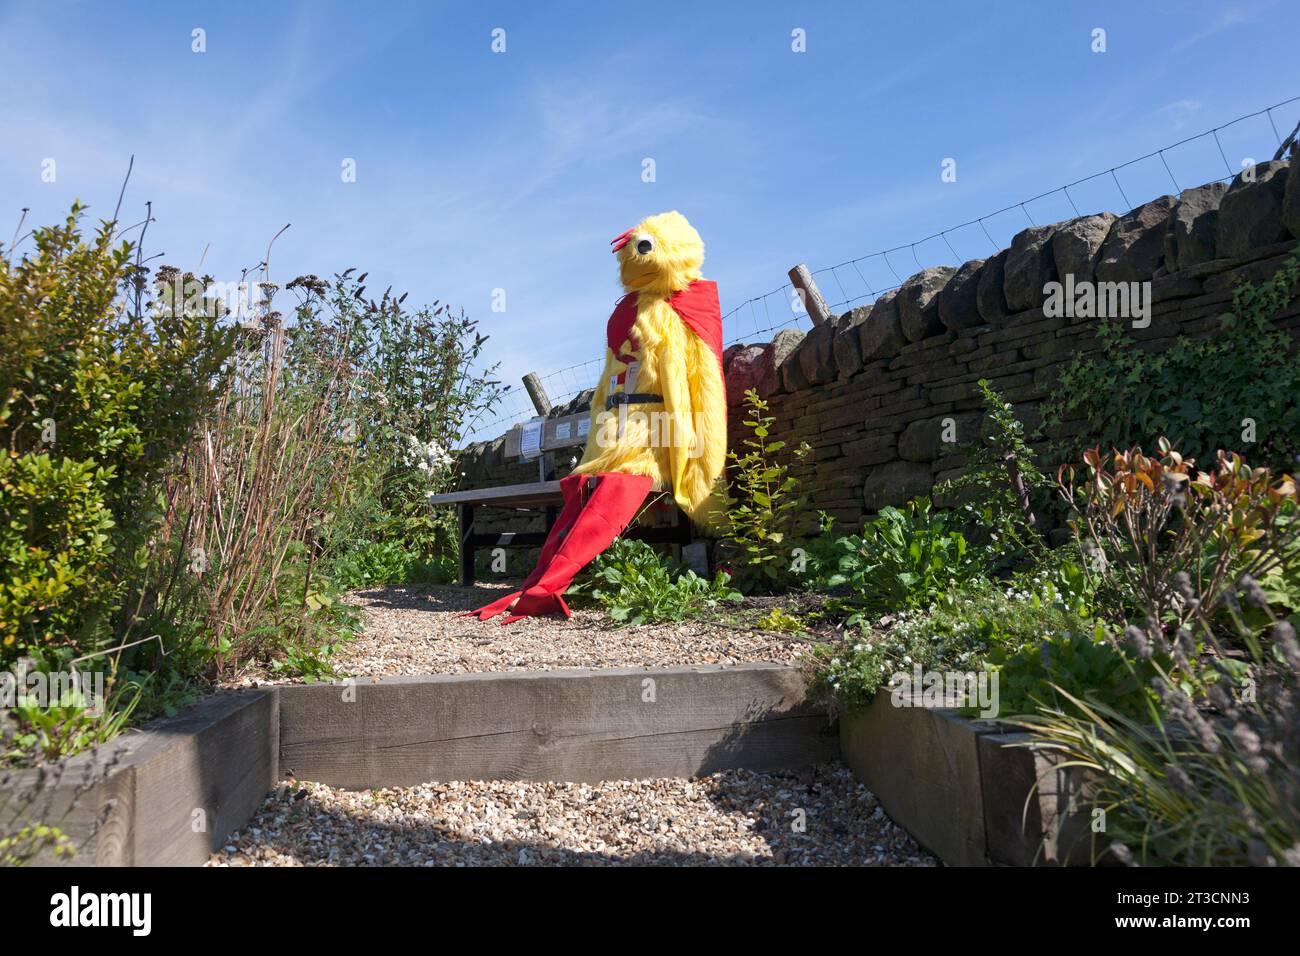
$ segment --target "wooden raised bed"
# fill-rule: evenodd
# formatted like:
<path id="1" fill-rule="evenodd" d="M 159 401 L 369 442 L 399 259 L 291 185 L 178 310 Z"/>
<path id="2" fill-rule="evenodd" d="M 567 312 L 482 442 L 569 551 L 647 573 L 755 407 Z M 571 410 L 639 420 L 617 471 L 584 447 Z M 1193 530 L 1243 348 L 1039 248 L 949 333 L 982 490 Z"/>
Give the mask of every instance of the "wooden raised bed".
<path id="1" fill-rule="evenodd" d="M 176 717 L 123 736 L 97 758 L 76 757 L 45 807 L 60 826 L 83 850 L 65 861 L 78 865 L 199 865 L 224 844 L 281 779 L 312 780 L 349 789 L 406 786 L 439 780 L 508 779 L 575 781 L 695 776 L 730 768 L 770 771 L 810 766 L 842 756 L 895 821 L 949 865 L 1087 863 L 1091 838 L 1077 774 L 1059 772 L 1046 754 L 1013 745 L 1027 739 L 990 722 L 967 720 L 951 709 L 896 708 L 883 693 L 863 712 L 842 717 L 837 738 L 824 713 L 806 702 L 801 674 L 787 665 L 748 664 L 650 669 L 575 670 L 447 675 L 277 687 L 213 695 Z M 72 791 L 95 763 L 113 765 L 73 806 Z M 8 790 L 30 785 L 34 770 L 12 778 Z M 1022 814 L 1035 779 L 1040 783 L 1022 828 Z"/>
<path id="2" fill-rule="evenodd" d="M 794 668 L 770 664 L 747 664 L 732 667 L 702 666 L 659 669 L 566 670 L 395 678 L 357 684 L 349 702 L 345 689 L 332 684 L 281 687 L 281 773 L 347 788 L 406 786 L 433 780 L 519 779 L 591 782 L 607 779 L 695 776 L 729 768 L 772 770 L 806 766 L 836 758 L 839 747 L 824 713 L 805 704 L 803 680 Z"/>
<path id="3" fill-rule="evenodd" d="M 96 754 L 84 754 L 70 760 L 61 780 L 29 812 L 50 817 L 28 821 L 58 826 L 80 850 L 75 856 L 54 859 L 47 853 L 37 863 L 64 862 L 76 866 L 199 865 L 251 816 L 278 780 L 278 698 L 272 690 L 250 690 L 212 695 L 177 716 L 123 735 Z M 21 800 L 16 794 L 31 787 L 39 770 L 16 772 L 0 798 Z"/>
<path id="4" fill-rule="evenodd" d="M 439 780 L 518 779 L 576 781 L 699 775 L 730 768 L 769 770 L 800 768 L 836 758 L 839 744 L 822 712 L 807 705 L 799 672 L 781 664 L 470 674 L 275 687 L 213 695 L 176 717 L 124 735 L 99 755 L 74 757 L 58 786 L 35 806 L 33 823 L 57 824 L 81 850 L 75 857 L 37 859 L 38 863 L 66 862 L 76 866 L 199 865 L 246 821 L 282 778 L 308 779 L 349 788 L 404 786 Z M 37 771 L 22 771 L 4 788 L 14 792 L 30 787 Z M 74 802 L 74 792 L 90 773 L 95 783 Z"/>
<path id="5" fill-rule="evenodd" d="M 1093 835 L 1081 773 L 1058 769 L 1050 753 L 1020 745 L 1031 738 L 995 722 L 966 719 L 955 708 L 896 707 L 884 691 L 863 711 L 840 716 L 841 756 L 874 794 L 890 817 L 947 864 L 961 866 L 1000 864 L 1023 866 L 1088 864 Z M 1039 788 L 1026 803 L 1036 781 Z"/>

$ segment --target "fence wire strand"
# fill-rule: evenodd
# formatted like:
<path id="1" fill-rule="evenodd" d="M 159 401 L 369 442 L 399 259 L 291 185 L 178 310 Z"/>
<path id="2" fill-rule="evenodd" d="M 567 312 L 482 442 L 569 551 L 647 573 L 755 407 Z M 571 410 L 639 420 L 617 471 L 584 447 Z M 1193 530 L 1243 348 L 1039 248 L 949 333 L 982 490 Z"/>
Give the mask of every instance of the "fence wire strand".
<path id="1" fill-rule="evenodd" d="M 1284 143 L 1272 112 L 1300 101 L 1297 95 L 1104 170 L 1051 189 L 925 237 L 836 263 L 812 272 L 813 277 L 830 275 L 842 299 L 827 306 L 834 312 L 864 303 L 870 304 L 887 292 L 896 290 L 904 283 L 889 255 L 908 250 L 919 268 L 923 268 L 916 248 L 940 239 L 958 266 L 963 262 L 948 235 L 977 226 L 996 253 L 1005 247 L 995 240 L 986 223 L 1017 208 L 1033 227 L 1038 225 L 1027 207 L 1061 193 L 1076 216 L 1083 215 L 1069 190 L 1105 177 L 1110 177 L 1126 211 L 1134 208 L 1117 174 L 1147 160 L 1158 159 L 1178 195 L 1184 192 L 1165 154 L 1194 142 L 1212 137 L 1227 174 L 1213 182 L 1227 182 L 1237 177 L 1218 133 L 1248 120 L 1265 115 L 1279 147 Z M 792 284 L 787 282 L 777 288 L 737 304 L 723 315 L 724 341 L 729 346 L 750 339 L 760 341 L 786 328 L 812 322 Z M 554 407 L 561 407 L 594 386 L 605 360 L 597 358 L 560 369 L 539 377 Z M 501 429 L 537 415 L 522 388 L 507 391 L 492 422 L 477 426 L 470 438 L 496 437 Z M 875 287 L 864 274 L 863 265 L 878 258 L 897 282 L 887 287 Z M 839 270 L 852 266 L 866 291 L 852 297 L 841 280 Z M 750 327 L 742 331 L 736 328 L 742 312 L 748 312 Z"/>

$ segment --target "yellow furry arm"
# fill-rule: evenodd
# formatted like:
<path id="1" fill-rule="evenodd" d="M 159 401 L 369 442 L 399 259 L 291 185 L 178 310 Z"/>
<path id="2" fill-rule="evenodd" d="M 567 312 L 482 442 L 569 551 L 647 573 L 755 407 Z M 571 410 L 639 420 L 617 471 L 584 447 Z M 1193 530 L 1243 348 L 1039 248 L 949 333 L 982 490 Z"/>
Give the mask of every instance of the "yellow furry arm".
<path id="1" fill-rule="evenodd" d="M 659 354 L 660 377 L 666 411 L 672 424 L 673 442 L 669 447 L 674 495 L 681 508 L 699 525 L 710 527 L 716 523 L 718 503 L 712 493 L 725 465 L 725 391 L 717 359 L 709 348 L 681 320 L 668 323 Z"/>

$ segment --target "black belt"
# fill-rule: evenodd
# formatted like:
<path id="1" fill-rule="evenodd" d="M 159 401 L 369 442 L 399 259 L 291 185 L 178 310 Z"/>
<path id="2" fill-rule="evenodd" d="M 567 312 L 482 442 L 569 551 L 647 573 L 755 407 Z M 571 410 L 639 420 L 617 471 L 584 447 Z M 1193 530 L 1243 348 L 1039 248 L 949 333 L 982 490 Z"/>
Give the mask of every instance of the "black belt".
<path id="1" fill-rule="evenodd" d="M 605 410 L 610 411 L 617 405 L 640 404 L 655 404 L 663 402 L 663 397 L 657 394 L 647 393 L 617 393 L 606 396 Z"/>

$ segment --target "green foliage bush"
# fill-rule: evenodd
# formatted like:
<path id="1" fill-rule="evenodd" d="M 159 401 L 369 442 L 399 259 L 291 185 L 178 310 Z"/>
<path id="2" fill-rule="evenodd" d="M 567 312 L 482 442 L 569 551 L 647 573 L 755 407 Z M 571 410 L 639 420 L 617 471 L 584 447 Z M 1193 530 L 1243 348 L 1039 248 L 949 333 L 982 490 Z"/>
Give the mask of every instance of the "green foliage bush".
<path id="1" fill-rule="evenodd" d="M 1011 656 L 1027 648 L 1035 652 L 1040 642 L 1093 628 L 1048 584 L 1039 594 L 1014 589 L 1004 590 L 982 579 L 972 579 L 964 588 L 943 594 L 930 609 L 905 612 L 890 626 L 877 630 L 861 629 L 858 636 L 837 643 L 818 645 L 804 664 L 810 673 L 814 695 L 850 712 L 866 706 L 895 673 L 910 672 L 915 664 L 926 670 L 982 671 L 996 655 Z"/>
<path id="2" fill-rule="evenodd" d="M 93 462 L 51 458 L 48 453 L 28 453 L 15 458 L 0 457 L 0 564 L 5 569 L 0 584 L 0 660 L 8 662 L 33 649 L 56 646 L 91 647 L 107 632 L 106 618 L 119 591 L 108 564 L 114 553 L 114 519 L 106 501 L 107 470 Z"/>
<path id="3" fill-rule="evenodd" d="M 140 700 L 142 691 L 139 685 L 124 684 L 104 702 L 102 714 L 96 711 L 92 704 L 78 693 L 71 700 L 37 701 L 20 697 L 11 715 L 16 729 L 8 740 L 0 741 L 0 763 L 29 763 L 41 759 L 53 761 L 64 755 L 77 753 L 105 743 L 115 737 L 127 723 Z"/>
<path id="4" fill-rule="evenodd" d="M 351 632 L 351 624 L 336 593 L 343 588 L 446 580 L 458 540 L 447 515 L 430 507 L 427 497 L 456 481 L 452 448 L 470 416 L 495 401 L 495 382 L 473 369 L 483 341 L 472 323 L 442 307 L 411 312 L 386 291 L 377 301 L 366 298 L 364 279 L 347 272 L 328 283 L 314 276 L 298 277 L 285 288 L 299 297 L 289 323 L 265 299 L 257 305 L 232 358 L 230 383 L 191 444 L 168 487 L 166 535 L 150 579 L 156 584 L 155 618 L 164 631 L 172 620 L 201 620 L 194 663 L 206 674 L 269 664 L 302 676 L 322 669 L 322 658 Z"/>
<path id="5" fill-rule="evenodd" d="M 805 630 L 805 626 L 798 616 L 790 614 L 779 606 L 774 606 L 753 624 L 760 630 L 786 634 L 797 633 Z"/>
<path id="6" fill-rule="evenodd" d="M 1062 759 L 1090 773 L 1093 804 L 1106 812 L 1105 840 L 1094 851 L 1094 858 L 1134 865 L 1199 866 L 1300 866 L 1300 724 L 1295 703 L 1300 699 L 1300 645 L 1290 624 L 1278 622 L 1273 629 L 1272 660 L 1243 633 L 1239 642 L 1253 648 L 1248 662 L 1249 682 L 1238 685 L 1226 669 L 1219 680 L 1185 686 L 1158 661 L 1169 648 L 1161 633 L 1130 628 L 1128 643 L 1134 654 L 1158 672 L 1151 684 L 1157 701 L 1140 712 L 1101 700 L 1062 693 L 1064 700 L 1018 721 Z M 1197 625 L 1206 644 L 1215 646 L 1215 637 L 1202 618 Z M 1254 589 L 1248 585 L 1241 592 L 1246 601 Z"/>
<path id="7" fill-rule="evenodd" d="M 1291 610 L 1287 580 L 1294 580 L 1300 552 L 1294 481 L 1221 452 L 1210 471 L 1196 471 L 1162 440 L 1157 457 L 1136 449 L 1104 456 L 1094 449 L 1084 456 L 1090 472 L 1078 488 L 1062 476 L 1081 541 L 1095 545 L 1088 563 L 1098 605 L 1115 636 L 1046 646 L 1041 666 L 1026 654 L 1005 661 L 1011 693 L 1033 703 L 1017 722 L 1037 735 L 1041 745 L 1092 774 L 1095 804 L 1109 815 L 1101 857 L 1142 865 L 1300 865 L 1300 731 L 1296 703 L 1300 698 L 1300 645 L 1286 616 Z"/>
<path id="8" fill-rule="evenodd" d="M 746 591 L 772 592 L 781 590 L 791 583 L 793 547 L 792 528 L 803 502 L 798 493 L 799 480 L 790 473 L 790 465 L 777 456 L 785 449 L 785 442 L 770 439 L 770 429 L 776 418 L 767 414 L 768 406 L 752 388 L 745 395 L 746 424 L 751 435 L 743 440 L 744 452 L 728 451 L 729 481 L 717 491 L 722 498 L 720 534 L 723 552 L 740 588 Z M 804 444 L 790 453 L 797 462 L 807 454 L 808 446 Z"/>
<path id="9" fill-rule="evenodd" d="M 1101 355 L 1078 359 L 1063 371 L 1058 386 L 1043 407 L 1044 426 L 1051 428 L 1069 419 L 1084 418 L 1088 426 L 1084 434 L 1062 446 L 1071 459 L 1095 443 L 1104 449 L 1151 445 L 1160 436 L 1168 437 L 1184 455 L 1209 462 L 1220 449 L 1240 451 L 1258 465 L 1294 472 L 1300 447 L 1300 367 L 1290 335 L 1273 325 L 1273 317 L 1293 299 L 1300 287 L 1300 258 L 1292 257 L 1272 278 L 1260 284 L 1243 284 L 1234 293 L 1232 311 L 1224 316 L 1216 333 L 1206 338 L 1181 337 L 1166 351 L 1155 355 L 1143 349 L 1120 321 L 1108 321 L 1100 326 Z M 1255 438 L 1249 439 L 1247 420 L 1254 423 Z"/>
<path id="10" fill-rule="evenodd" d="M 1158 674 L 1150 663 L 1132 657 L 1108 639 L 1103 627 L 1096 625 L 1052 634 L 1037 645 L 1023 645 L 1010 652 L 1000 647 L 992 647 L 987 661 L 998 674 L 1001 712 L 1003 716 L 1032 713 L 1047 707 L 1072 707 L 1071 698 L 1079 698 L 1102 703 L 1123 714 L 1141 718 L 1148 713 L 1155 696 L 1149 682 Z"/>
<path id="11" fill-rule="evenodd" d="M 587 568 L 576 590 L 579 595 L 589 595 L 619 625 L 637 625 L 679 621 L 714 609 L 723 604 L 741 602 L 742 594 L 729 585 L 729 575 L 719 571 L 712 580 L 698 576 L 694 571 L 677 566 L 661 557 L 650 545 L 642 541 L 619 538 Z"/>
<path id="12" fill-rule="evenodd" d="M 67 658 L 100 650 L 136 623 L 124 612 L 138 583 L 142 556 L 159 521 L 157 489 L 177 452 L 188 441 L 197 418 L 209 404 L 232 338 L 212 316 L 182 312 L 148 315 L 130 309 L 118 292 L 132 276 L 131 243 L 114 244 L 112 224 L 103 223 L 91 237 L 82 236 L 80 205 L 75 205 L 63 225 L 34 230 L 35 252 L 17 259 L 10 250 L 0 257 L 0 439 L 7 457 L 0 465 L 0 665 L 25 655 Z"/>
<path id="13" fill-rule="evenodd" d="M 928 606 L 952 588 L 980 575 L 984 567 L 984 556 L 970 549 L 952 513 L 933 509 L 928 498 L 919 497 L 902 508 L 886 507 L 864 527 L 862 534 L 839 537 L 834 544 L 838 555 L 832 571 L 822 579 L 825 587 L 847 586 L 851 595 L 847 602 L 855 609 L 847 621 L 851 626 L 873 615 Z"/>
<path id="14" fill-rule="evenodd" d="M 449 554 L 442 553 L 432 560 L 406 548 L 400 540 L 366 541 L 352 547 L 336 558 L 331 568 L 330 577 L 334 584 L 346 590 L 373 586 L 447 583 L 455 580 L 457 572 L 455 559 Z"/>
<path id="15" fill-rule="evenodd" d="M 1026 441 L 1024 424 L 1015 416 L 1013 408 L 984 379 L 977 381 L 985 412 L 980 435 L 962 448 L 966 459 L 961 475 L 939 486 L 937 493 L 957 500 L 954 517 L 957 525 L 970 544 L 983 552 L 988 573 L 1009 568 L 1041 555 L 1045 548 L 1037 529 L 1036 507 L 1042 507 L 1052 482 L 1037 465 L 1036 457 Z"/>
<path id="16" fill-rule="evenodd" d="M 357 626 L 357 612 L 339 599 L 340 586 L 444 578 L 457 542 L 448 517 L 428 507 L 427 496 L 456 480 L 450 449 L 498 394 L 490 372 L 475 371 L 484 338 L 470 321 L 442 306 L 411 312 L 387 292 L 377 302 L 364 296 L 364 278 L 342 275 L 331 285 L 309 275 L 289 284 L 301 297 L 288 323 L 271 305 L 276 286 L 249 313 L 231 317 L 208 292 L 212 280 L 161 267 L 152 299 L 146 261 L 130 243 L 114 243 L 111 222 L 83 236 L 78 204 L 62 225 L 33 231 L 34 252 L 0 257 L 0 667 L 28 657 L 37 669 L 55 670 L 88 657 L 108 672 L 116 707 L 92 720 L 75 708 L 26 708 L 16 719 L 8 746 L 30 754 L 78 748 L 115 733 L 122 722 L 170 712 L 195 695 L 195 682 L 256 663 L 307 677 L 330 673 L 329 655 Z"/>
<path id="17" fill-rule="evenodd" d="M 457 552 L 458 530 L 454 508 L 431 508 L 428 496 L 454 489 L 458 479 L 454 450 L 504 393 L 493 368 L 478 367 L 486 339 L 476 322 L 440 303 L 411 311 L 386 291 L 376 302 L 364 298 L 365 273 L 353 280 L 346 272 L 327 288 L 314 276 L 297 280 L 288 287 L 315 290 L 299 309 L 297 326 L 305 336 L 333 327 L 352 344 L 352 363 L 360 370 L 356 386 L 365 421 L 359 425 L 352 507 L 335 515 L 330 529 L 340 561 L 351 562 L 355 549 L 370 551 L 354 560 L 397 576 L 386 581 L 371 576 L 365 584 L 401 584 L 443 579 L 446 559 Z M 375 541 L 390 547 L 382 557 L 375 550 Z M 336 572 L 347 578 L 351 572 L 345 567 Z"/>

